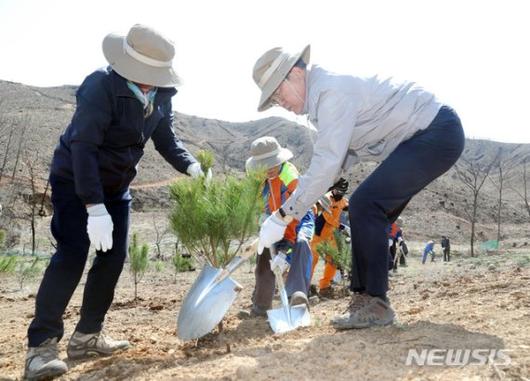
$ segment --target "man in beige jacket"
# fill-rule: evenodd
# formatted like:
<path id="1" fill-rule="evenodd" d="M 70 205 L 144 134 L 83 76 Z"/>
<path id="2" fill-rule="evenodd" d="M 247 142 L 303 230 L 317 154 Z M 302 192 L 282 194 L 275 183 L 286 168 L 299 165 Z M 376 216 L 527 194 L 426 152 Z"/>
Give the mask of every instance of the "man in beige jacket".
<path id="1" fill-rule="evenodd" d="M 281 48 L 274 48 L 264 53 L 254 65 L 253 79 L 262 92 L 257 110 L 262 111 L 276 105 L 299 115 L 306 115 L 318 131 L 310 167 L 300 179 L 296 190 L 280 209 L 265 221 L 260 231 L 260 248 L 269 247 L 282 237 L 289 220 L 301 218 L 312 204 L 333 184 L 342 172 L 362 160 L 379 161 L 380 165 L 359 185 L 349 200 L 349 212 L 354 271 L 351 288 L 354 293 L 347 313 L 333 319 L 333 325 L 338 329 L 362 328 L 391 324 L 395 316 L 386 294 L 388 289 L 388 263 L 387 228 L 400 214 L 412 197 L 451 167 L 461 155 L 464 145 L 464 134 L 460 120 L 454 111 L 437 100 L 435 96 L 412 82 L 400 82 L 375 76 L 367 78 L 331 73 L 316 65 L 309 67 L 310 46 L 306 46 L 301 53 L 292 54 Z"/>

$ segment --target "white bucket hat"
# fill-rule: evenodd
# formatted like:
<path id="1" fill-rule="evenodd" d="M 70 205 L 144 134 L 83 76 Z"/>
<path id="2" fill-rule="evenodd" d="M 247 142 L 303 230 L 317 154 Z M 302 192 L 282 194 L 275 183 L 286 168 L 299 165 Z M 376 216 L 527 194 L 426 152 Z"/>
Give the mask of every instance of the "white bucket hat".
<path id="1" fill-rule="evenodd" d="M 249 170 L 260 168 L 269 169 L 285 162 L 293 157 L 293 153 L 288 149 L 281 147 L 281 146 L 275 137 L 266 136 L 257 139 L 252 142 L 250 150 L 251 157 L 246 162 L 246 169 Z"/>
<path id="2" fill-rule="evenodd" d="M 174 87 L 180 85 L 180 80 L 172 67 L 175 50 L 173 42 L 163 36 L 155 30 L 147 26 L 136 24 L 131 28 L 126 36 L 122 36 L 114 34 L 110 34 L 105 37 L 103 41 L 103 53 L 112 68 L 121 76 L 131 81 L 143 84 L 159 87 Z"/>
<path id="3" fill-rule="evenodd" d="M 299 53 L 295 54 L 291 54 L 285 51 L 281 47 L 273 48 L 262 55 L 256 62 L 253 69 L 253 78 L 255 82 L 262 91 L 258 107 L 258 111 L 263 111 L 271 107 L 270 97 L 280 85 L 282 81 L 286 78 L 289 72 L 300 58 L 307 64 L 309 64 L 310 54 L 310 45 L 308 45 Z"/>

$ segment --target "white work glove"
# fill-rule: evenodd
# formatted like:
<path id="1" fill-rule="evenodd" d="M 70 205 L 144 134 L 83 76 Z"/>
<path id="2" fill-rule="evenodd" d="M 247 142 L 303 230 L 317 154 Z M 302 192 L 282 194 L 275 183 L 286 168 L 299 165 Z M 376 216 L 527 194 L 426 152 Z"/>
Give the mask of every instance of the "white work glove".
<path id="1" fill-rule="evenodd" d="M 345 236 L 350 237 L 351 237 L 351 231 L 350 227 L 346 225 L 341 223 L 339 226 L 339 229 Z"/>
<path id="2" fill-rule="evenodd" d="M 201 167 L 200 163 L 196 162 L 194 163 L 189 165 L 187 169 L 187 173 L 193 178 L 205 177 L 206 183 L 209 184 L 212 178 L 212 171 L 210 167 L 205 175 Z"/>
<path id="3" fill-rule="evenodd" d="M 262 225 L 259 234 L 258 254 L 261 255 L 264 248 L 269 248 L 275 243 L 281 240 L 284 236 L 284 234 L 288 224 L 276 211 L 266 219 Z"/>
<path id="4" fill-rule="evenodd" d="M 276 268 L 279 268 L 282 274 L 289 268 L 289 264 L 286 259 L 286 255 L 282 252 L 279 252 L 278 254 L 274 256 L 274 257 L 270 262 L 271 271 L 273 271 L 273 273 Z"/>
<path id="5" fill-rule="evenodd" d="M 113 231 L 113 224 L 112 219 L 107 210 L 104 204 L 96 204 L 87 208 L 88 215 L 87 232 L 91 243 L 95 246 L 96 250 L 100 250 L 104 252 L 111 249 L 113 245 L 112 233 Z"/>

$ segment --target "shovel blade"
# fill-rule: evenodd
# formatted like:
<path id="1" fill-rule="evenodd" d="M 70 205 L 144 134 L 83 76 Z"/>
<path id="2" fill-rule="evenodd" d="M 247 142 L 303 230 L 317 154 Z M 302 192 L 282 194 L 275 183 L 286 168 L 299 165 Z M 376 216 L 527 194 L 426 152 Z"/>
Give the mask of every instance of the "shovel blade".
<path id="1" fill-rule="evenodd" d="M 220 270 L 211 266 L 206 264 L 192 286 L 184 300 L 179 313 L 177 324 L 177 334 L 180 339 L 187 340 L 196 339 L 205 335 L 212 331 L 215 327 L 223 318 L 235 299 L 238 293 L 242 288 L 240 284 L 228 277 L 221 282 L 217 284 L 205 294 L 204 290 L 210 286 L 218 274 Z"/>
<path id="2" fill-rule="evenodd" d="M 289 307 L 290 315 L 290 319 L 284 307 L 270 310 L 267 311 L 269 324 L 274 332 L 280 334 L 290 331 L 302 326 L 309 326 L 311 323 L 310 315 L 306 305 L 297 305 Z"/>

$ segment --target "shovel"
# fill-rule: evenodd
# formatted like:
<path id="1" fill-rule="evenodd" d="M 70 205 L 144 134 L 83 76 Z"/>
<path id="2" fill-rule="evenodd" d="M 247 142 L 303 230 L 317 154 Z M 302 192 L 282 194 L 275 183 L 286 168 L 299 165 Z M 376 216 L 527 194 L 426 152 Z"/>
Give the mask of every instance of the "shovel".
<path id="1" fill-rule="evenodd" d="M 233 272 L 252 255 L 256 252 L 258 240 L 256 239 L 242 251 L 241 255 L 234 257 L 225 268 L 218 269 L 208 264 L 205 264 L 184 300 L 179 313 L 177 324 L 177 331 L 178 337 L 184 340 L 197 339 L 211 332 L 215 327 L 223 318 L 237 296 L 238 292 L 242 290 L 242 286 L 230 277 Z"/>
<path id="2" fill-rule="evenodd" d="M 281 301 L 282 307 L 280 308 L 268 310 L 267 313 L 269 323 L 274 333 L 284 333 L 295 329 L 301 326 L 309 326 L 311 323 L 310 315 L 306 305 L 304 304 L 300 305 L 290 306 L 286 290 L 284 284 L 282 270 L 280 267 L 275 267 L 274 272 Z M 272 260 L 277 254 L 275 248 L 273 245 L 270 249 Z"/>

